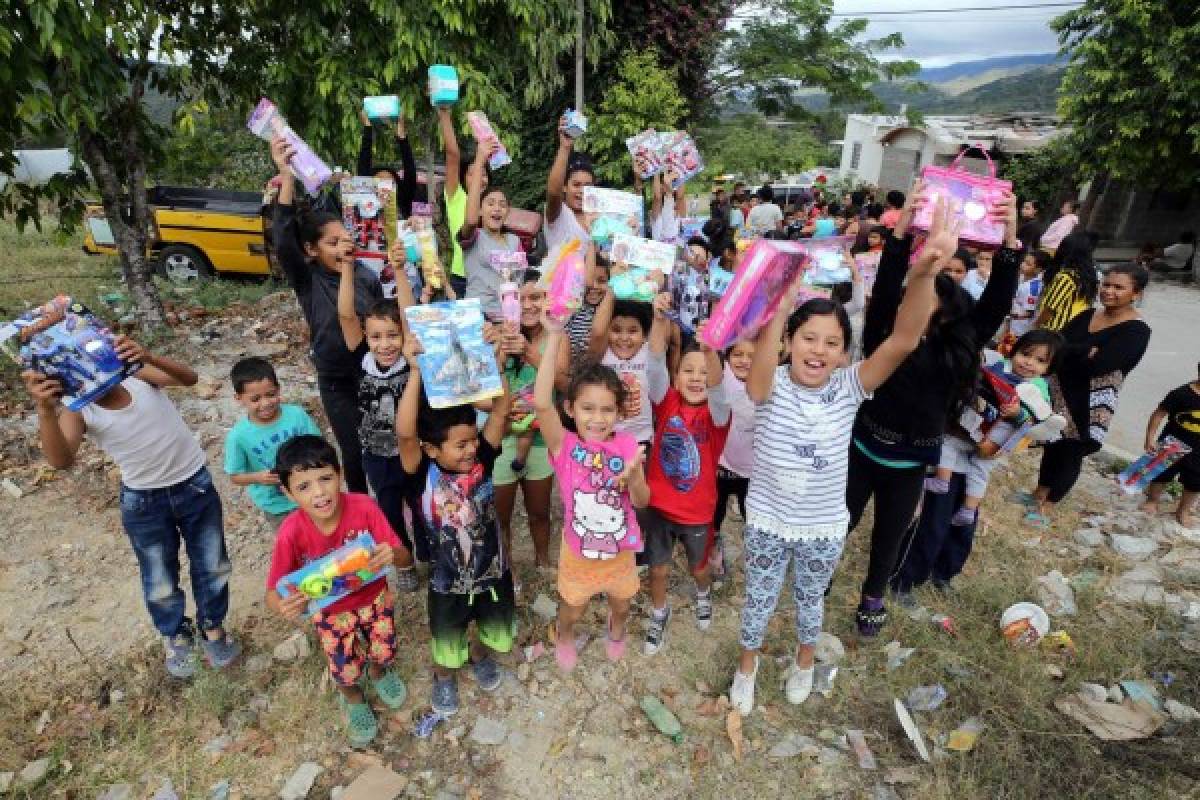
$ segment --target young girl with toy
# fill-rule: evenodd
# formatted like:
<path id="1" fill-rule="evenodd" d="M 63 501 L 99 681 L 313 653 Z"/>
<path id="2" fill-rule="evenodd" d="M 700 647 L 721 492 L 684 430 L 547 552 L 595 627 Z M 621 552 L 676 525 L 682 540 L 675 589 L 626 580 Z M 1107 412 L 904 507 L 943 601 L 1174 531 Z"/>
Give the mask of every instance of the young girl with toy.
<path id="1" fill-rule="evenodd" d="M 558 589 L 562 599 L 555 628 L 555 656 L 561 670 L 573 670 L 578 658 L 574 627 L 593 595 L 605 593 L 609 607 L 605 647 L 609 660 L 620 660 L 626 648 L 626 628 L 631 601 L 639 589 L 635 554 L 644 548 L 634 508 L 646 506 L 650 493 L 642 467 L 643 456 L 636 437 L 617 430 L 618 418 L 626 403 L 626 385 L 612 368 L 587 361 L 575 368 L 567 388 L 564 409 L 574 422 L 575 432 L 565 430 L 554 400 L 555 365 L 559 350 L 566 346 L 560 323 L 547 313 L 542 324 L 549 331 L 536 380 L 534 395 L 537 417 L 556 475 L 565 511 L 558 568 Z"/>
<path id="2" fill-rule="evenodd" d="M 547 180 L 544 231 L 547 248 L 551 250 L 573 239 L 585 244 L 590 240 L 589 226 L 583 211 L 583 189 L 595 183 L 594 173 L 586 160 L 574 156 L 574 139 L 567 133 L 567 120 L 565 116 L 560 118 L 557 130 L 558 148 Z"/>
<path id="3" fill-rule="evenodd" d="M 495 262 L 520 251 L 520 241 L 515 234 L 505 232 L 504 226 L 509 210 L 508 200 L 502 188 L 492 185 L 485 185 L 487 159 L 500 149 L 499 143 L 493 140 L 478 144 L 474 164 L 467 174 L 467 198 L 464 221 L 457 237 L 462 253 L 466 280 L 466 297 L 480 297 L 482 310 L 490 320 L 502 319 L 500 288 L 506 279 L 501 267 Z"/>
<path id="4" fill-rule="evenodd" d="M 724 448 L 721 454 L 717 474 L 717 501 L 713 517 L 714 540 L 709 562 L 713 578 L 722 578 L 726 573 L 722 528 L 730 498 L 736 498 L 742 518 L 746 518 L 746 500 L 754 457 L 753 442 L 755 426 L 756 407 L 747 394 L 746 383 L 755 352 L 755 341 L 749 340 L 735 343 L 725 351 L 722 383 L 726 397 L 731 407 L 731 424 Z"/>
<path id="5" fill-rule="evenodd" d="M 707 558 L 709 534 L 717 499 L 717 464 L 729 435 L 731 410 L 722 379 L 720 356 L 712 349 L 698 342 L 683 349 L 672 385 L 653 407 L 654 437 L 646 473 L 651 492 L 649 504 L 640 519 L 646 544 L 652 606 L 644 646 L 645 655 L 654 655 L 663 647 L 671 613 L 667 593 L 675 543 L 682 544 L 696 585 L 695 619 L 700 630 L 707 630 L 712 622 L 711 577 Z M 664 359 L 665 340 L 651 339 L 651 359 Z M 664 315 L 670 298 L 664 293 L 655 300 L 655 315 Z"/>
<path id="6" fill-rule="evenodd" d="M 748 396 L 760 407 L 754 442 L 755 462 L 749 490 L 745 536 L 746 598 L 741 621 L 741 655 L 729 695 L 732 706 L 744 715 L 753 711 L 758 655 L 790 563 L 793 567 L 798 648 L 786 674 L 786 694 L 790 703 L 802 704 L 812 689 L 814 648 L 823 621 L 823 596 L 841 555 L 850 520 L 845 495 L 852 423 L 859 405 L 890 376 L 919 343 L 938 304 L 933 277 L 956 248 L 957 228 L 946 224 L 945 204 L 939 202 L 929 240 L 908 274 L 908 286 L 891 334 L 864 360 L 843 369 L 851 330 L 844 310 L 834 301 L 813 298 L 788 315 L 800 292 L 802 275 L 793 280 L 778 311 L 759 333 L 747 383 Z M 786 331 L 790 363 L 780 366 L 776 357 L 777 344 Z"/>

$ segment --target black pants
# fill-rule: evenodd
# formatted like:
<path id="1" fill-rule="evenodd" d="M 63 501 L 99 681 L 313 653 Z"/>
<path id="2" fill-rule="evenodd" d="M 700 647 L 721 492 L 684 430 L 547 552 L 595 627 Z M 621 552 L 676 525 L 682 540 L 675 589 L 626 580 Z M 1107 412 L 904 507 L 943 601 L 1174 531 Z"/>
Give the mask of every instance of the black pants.
<path id="1" fill-rule="evenodd" d="M 717 483 L 717 502 L 714 514 L 713 525 L 716 536 L 720 536 L 723 522 L 727 512 L 728 499 L 736 496 L 742 517 L 746 518 L 746 498 L 748 490 L 749 479 L 738 476 L 737 474 L 723 468 L 718 468 Z"/>
<path id="2" fill-rule="evenodd" d="M 1052 503 L 1061 502 L 1074 486 L 1081 472 L 1083 461 L 1096 447 L 1091 441 L 1069 440 L 1065 439 L 1044 445 L 1038 478 L 1038 486 L 1049 489 L 1048 500 Z"/>
<path id="3" fill-rule="evenodd" d="M 900 560 L 895 576 L 890 580 L 893 591 L 909 591 L 931 579 L 936 583 L 948 583 L 961 572 L 971 552 L 976 523 L 954 527 L 950 523 L 956 509 L 960 507 L 966 493 L 966 476 L 960 473 L 952 475 L 949 491 L 941 494 L 926 491 L 919 522 L 912 527 L 902 546 Z"/>
<path id="4" fill-rule="evenodd" d="M 364 451 L 362 455 L 362 463 L 368 480 L 377 502 L 394 531 L 418 561 L 429 562 L 428 538 L 424 535 L 423 521 L 418 509 L 412 508 L 406 500 L 405 476 L 398 456 L 388 457 L 378 456 Z M 409 535 L 409 525 L 404 514 L 405 506 L 409 506 L 409 517 L 413 535 Z"/>
<path id="5" fill-rule="evenodd" d="M 318 386 L 322 404 L 336 440 L 342 461 L 343 474 L 349 491 L 360 493 L 367 493 L 367 483 L 362 464 L 362 447 L 358 433 L 361 417 L 358 402 L 358 380 L 354 377 L 328 376 L 318 375 Z"/>
<path id="6" fill-rule="evenodd" d="M 865 456 L 852 441 L 850 447 L 847 492 L 847 504 L 851 517 L 850 524 L 851 530 L 856 527 L 870 498 L 874 497 L 874 517 L 868 571 L 861 590 L 864 595 L 879 598 L 883 596 L 889 580 L 896 566 L 899 553 L 921 497 L 926 470 L 924 466 L 897 469 L 884 466 Z"/>
<path id="7" fill-rule="evenodd" d="M 454 291 L 458 299 L 464 299 L 466 295 L 467 282 L 466 278 L 451 274 L 449 277 L 449 282 L 451 287 Z"/>

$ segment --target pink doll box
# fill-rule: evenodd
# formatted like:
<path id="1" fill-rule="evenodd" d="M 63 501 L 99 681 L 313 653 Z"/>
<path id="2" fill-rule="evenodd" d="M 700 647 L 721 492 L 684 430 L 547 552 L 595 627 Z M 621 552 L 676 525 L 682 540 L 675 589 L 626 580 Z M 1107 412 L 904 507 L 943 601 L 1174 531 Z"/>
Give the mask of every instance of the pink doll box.
<path id="1" fill-rule="evenodd" d="M 745 252 L 733 278 L 700 336 L 713 349 L 724 349 L 735 342 L 753 335 L 774 316 L 785 291 L 799 272 L 806 268 L 810 257 L 797 242 L 761 239 L 754 242 Z"/>

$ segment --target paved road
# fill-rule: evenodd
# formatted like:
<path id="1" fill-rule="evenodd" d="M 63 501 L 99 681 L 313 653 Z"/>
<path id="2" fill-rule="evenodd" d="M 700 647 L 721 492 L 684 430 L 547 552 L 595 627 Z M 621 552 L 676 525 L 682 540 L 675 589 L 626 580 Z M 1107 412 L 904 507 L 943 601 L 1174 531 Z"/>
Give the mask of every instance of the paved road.
<path id="1" fill-rule="evenodd" d="M 1153 330 L 1148 352 L 1125 384 L 1120 395 L 1118 410 L 1107 441 L 1110 448 L 1132 452 L 1140 451 L 1147 421 L 1160 400 L 1170 389 L 1196 378 L 1200 352 L 1200 289 L 1173 283 L 1154 281 L 1149 288 L 1142 309 L 1144 317 Z"/>

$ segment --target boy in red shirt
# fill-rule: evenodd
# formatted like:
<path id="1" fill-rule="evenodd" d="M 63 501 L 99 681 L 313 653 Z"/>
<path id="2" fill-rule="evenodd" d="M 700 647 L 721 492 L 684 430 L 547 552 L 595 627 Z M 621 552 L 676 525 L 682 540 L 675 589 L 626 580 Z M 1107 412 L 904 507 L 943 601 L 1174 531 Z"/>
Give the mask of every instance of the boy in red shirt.
<path id="1" fill-rule="evenodd" d="M 399 540 L 376 502 L 366 495 L 342 492 L 342 476 L 336 450 L 320 436 L 304 435 L 288 440 L 278 451 L 274 470 L 279 477 L 282 491 L 299 507 L 280 524 L 267 581 L 266 604 L 270 609 L 295 622 L 307 607 L 308 597 L 298 591 L 283 599 L 275 588 L 281 578 L 368 532 L 377 543 L 367 568 L 376 573 L 390 566 L 412 570 L 412 556 Z M 377 733 L 377 721 L 360 685 L 364 676 L 388 709 L 400 708 L 407 694 L 403 681 L 388 667 L 396 654 L 392 596 L 385 578 L 370 583 L 340 599 L 315 614 L 312 619 L 347 716 L 349 739 L 355 748 L 371 743 Z"/>
<path id="2" fill-rule="evenodd" d="M 701 344 L 693 344 L 683 349 L 673 383 L 660 402 L 654 405 L 655 433 L 646 472 L 651 498 L 641 518 L 647 563 L 649 567 L 652 610 L 644 647 L 645 655 L 655 655 L 663 646 L 671 612 L 666 598 L 673 550 L 676 543 L 682 543 L 697 587 L 696 616 L 698 628 L 705 631 L 712 621 L 711 577 L 706 557 L 706 546 L 717 498 L 717 465 L 729 432 L 732 408 L 722 385 L 722 367 L 718 353 Z M 661 353 L 653 350 L 652 357 L 661 358 Z"/>

